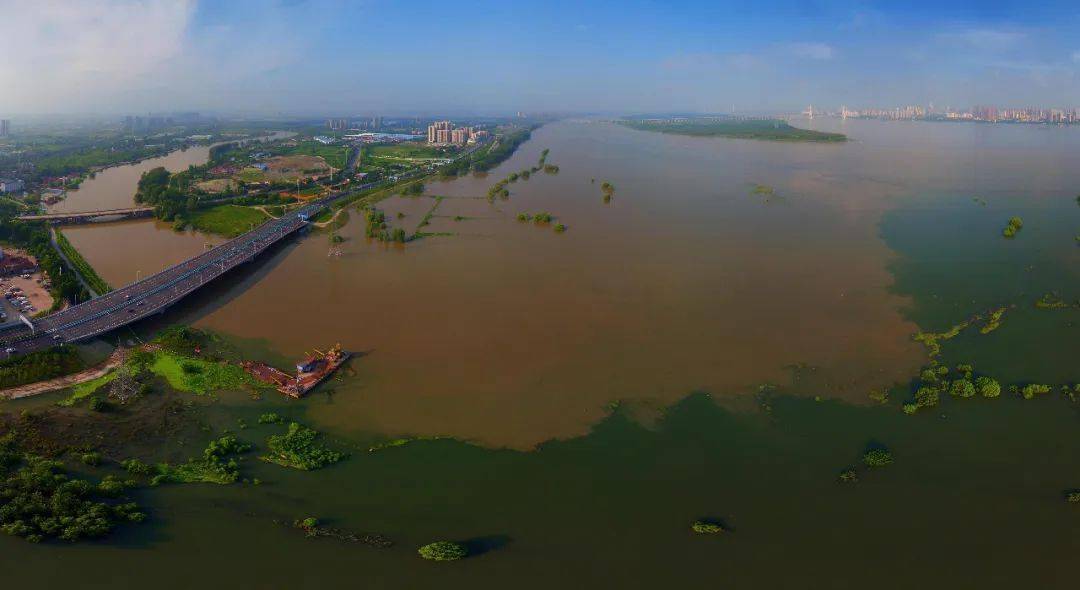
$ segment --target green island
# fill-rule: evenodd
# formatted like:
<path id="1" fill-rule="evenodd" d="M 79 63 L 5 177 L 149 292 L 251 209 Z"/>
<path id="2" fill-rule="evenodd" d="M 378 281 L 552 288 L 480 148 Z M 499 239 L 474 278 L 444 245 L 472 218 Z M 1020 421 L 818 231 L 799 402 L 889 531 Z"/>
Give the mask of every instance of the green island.
<path id="1" fill-rule="evenodd" d="M 844 134 L 808 130 L 795 127 L 780 119 L 740 119 L 718 118 L 674 118 L 670 119 L 628 119 L 616 120 L 617 124 L 636 130 L 702 137 L 719 137 L 789 142 L 805 142 L 838 143 L 845 142 L 848 138 Z"/>

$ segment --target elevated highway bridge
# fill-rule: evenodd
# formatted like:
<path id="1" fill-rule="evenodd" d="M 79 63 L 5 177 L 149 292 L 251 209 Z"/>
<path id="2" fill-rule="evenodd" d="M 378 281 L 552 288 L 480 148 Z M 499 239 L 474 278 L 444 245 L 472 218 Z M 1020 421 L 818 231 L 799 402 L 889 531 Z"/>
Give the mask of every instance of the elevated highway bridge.
<path id="1" fill-rule="evenodd" d="M 308 220 L 318 214 L 333 201 L 345 193 L 338 192 L 314 201 L 277 219 L 270 220 L 257 228 L 176 265 L 124 287 L 42 318 L 33 319 L 0 333 L 0 345 L 4 348 L 0 358 L 44 349 L 61 344 L 81 341 L 95 337 L 162 311 L 209 282 L 238 266 L 253 259 L 272 245 L 308 225 Z"/>

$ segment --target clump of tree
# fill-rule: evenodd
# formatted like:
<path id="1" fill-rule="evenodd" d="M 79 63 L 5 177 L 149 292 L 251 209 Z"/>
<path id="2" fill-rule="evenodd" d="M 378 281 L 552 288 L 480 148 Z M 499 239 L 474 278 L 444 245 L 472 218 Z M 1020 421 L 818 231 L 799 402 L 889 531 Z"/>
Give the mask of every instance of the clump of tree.
<path id="1" fill-rule="evenodd" d="M 239 478 L 239 465 L 237 456 L 251 450 L 251 444 L 240 441 L 232 433 L 210 441 L 201 458 L 193 458 L 182 464 L 172 465 L 165 463 L 156 465 L 153 469 L 155 473 L 150 482 L 152 486 L 164 483 L 205 483 L 228 484 L 236 482 Z"/>
<path id="2" fill-rule="evenodd" d="M 1007 225 L 1003 231 L 1003 236 L 1007 238 L 1011 238 L 1015 236 L 1018 231 L 1023 227 L 1023 222 L 1021 218 L 1016 216 L 1010 218 Z"/>
<path id="3" fill-rule="evenodd" d="M 554 226 L 553 229 L 556 233 L 563 233 L 567 230 L 567 226 L 565 224 L 559 223 Z"/>
<path id="4" fill-rule="evenodd" d="M 85 368 L 85 364 L 81 359 L 74 347 L 67 345 L 60 346 L 6 359 L 0 361 L 0 388 L 13 387 L 75 373 Z"/>
<path id="5" fill-rule="evenodd" d="M 1032 399 L 1039 395 L 1049 393 L 1052 389 L 1051 385 L 1039 384 L 1029 384 L 1024 386 L 1020 389 L 1020 393 L 1024 399 Z"/>
<path id="6" fill-rule="evenodd" d="M 858 483 L 858 475 L 856 469 L 852 468 L 849 468 L 844 470 L 839 474 L 838 479 L 841 483 Z"/>
<path id="7" fill-rule="evenodd" d="M 1001 390 L 1001 386 L 999 382 L 987 376 L 979 376 L 975 382 L 975 386 L 982 397 L 987 398 L 996 398 L 1000 396 Z"/>
<path id="8" fill-rule="evenodd" d="M 456 542 L 443 540 L 430 543 L 419 548 L 418 553 L 422 558 L 437 561 L 452 561 L 461 559 L 467 557 L 468 553 L 468 549 L 464 544 Z"/>
<path id="9" fill-rule="evenodd" d="M 328 448 L 318 442 L 319 432 L 292 421 L 284 434 L 270 436 L 266 443 L 268 453 L 260 457 L 260 459 L 286 467 L 304 470 L 314 470 L 337 462 L 344 459 L 344 455 Z"/>
<path id="10" fill-rule="evenodd" d="M 550 213 L 544 212 L 539 212 L 533 215 L 533 222 L 539 225 L 542 224 L 550 223 L 555 219 Z"/>
<path id="11" fill-rule="evenodd" d="M 198 207 L 198 197 L 193 194 L 189 194 L 192 179 L 190 174 L 179 173 L 171 174 L 163 167 L 158 167 L 143 173 L 138 183 L 135 198 L 136 203 L 144 203 L 155 207 L 155 216 L 166 221 L 172 221 L 178 216 L 184 216 Z"/>
<path id="12" fill-rule="evenodd" d="M 560 169 L 557 165 L 549 164 L 545 164 L 543 167 L 543 171 L 547 174 L 553 174 L 551 175 L 558 174 Z"/>
<path id="13" fill-rule="evenodd" d="M 143 522 L 145 515 L 134 502 L 124 502 L 120 495 L 125 486 L 113 478 L 96 485 L 85 479 L 70 477 L 62 471 L 62 463 L 30 455 L 15 454 L 12 442 L 8 440 L 0 444 L 0 531 L 33 542 L 39 542 L 52 539 L 70 542 L 106 536 L 120 524 Z"/>
<path id="14" fill-rule="evenodd" d="M 524 212 L 517 214 L 517 220 L 520 222 L 526 222 L 531 221 L 532 217 L 529 213 L 525 212 Z"/>

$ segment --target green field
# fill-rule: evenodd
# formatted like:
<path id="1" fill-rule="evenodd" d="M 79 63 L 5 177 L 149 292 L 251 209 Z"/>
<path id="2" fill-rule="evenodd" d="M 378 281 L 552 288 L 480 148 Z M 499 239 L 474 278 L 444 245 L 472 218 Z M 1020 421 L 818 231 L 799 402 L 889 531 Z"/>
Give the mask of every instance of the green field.
<path id="1" fill-rule="evenodd" d="M 404 142 L 395 144 L 367 146 L 363 148 L 365 157 L 408 159 L 441 159 L 453 157 L 456 150 L 452 148 L 434 147 L 416 142 Z"/>
<path id="2" fill-rule="evenodd" d="M 619 120 L 618 124 L 637 130 L 692 136 L 723 137 L 777 141 L 820 142 L 843 142 L 848 139 L 842 134 L 814 131 L 793 127 L 786 122 L 778 119 L 772 120 L 679 119 L 669 120 L 653 120 Z"/>
<path id="3" fill-rule="evenodd" d="M 191 227 L 197 230 L 227 237 L 235 237 L 261 224 L 269 218 L 259 209 L 228 204 L 224 204 L 195 212 L 188 221 Z"/>
<path id="4" fill-rule="evenodd" d="M 277 155 L 302 155 L 317 156 L 321 157 L 332 167 L 339 170 L 345 168 L 347 150 L 346 146 L 340 145 L 325 145 L 319 142 L 313 141 L 304 141 L 295 146 L 284 149 Z"/>

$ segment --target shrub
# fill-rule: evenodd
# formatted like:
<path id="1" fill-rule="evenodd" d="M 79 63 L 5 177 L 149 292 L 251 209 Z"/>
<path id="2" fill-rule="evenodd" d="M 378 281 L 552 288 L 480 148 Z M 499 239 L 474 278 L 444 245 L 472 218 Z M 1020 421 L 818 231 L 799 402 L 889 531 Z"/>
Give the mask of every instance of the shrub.
<path id="1" fill-rule="evenodd" d="M 451 561 L 461 559 L 467 556 L 468 552 L 466 547 L 460 543 L 449 541 L 437 541 L 423 546 L 418 549 L 418 554 L 425 559 L 439 561 Z"/>
<path id="2" fill-rule="evenodd" d="M 100 464 L 101 460 L 100 454 L 96 452 L 89 452 L 81 455 L 80 459 L 83 464 L 90 466 L 97 466 Z"/>
<path id="3" fill-rule="evenodd" d="M 258 424 L 279 424 L 284 421 L 282 417 L 276 413 L 270 412 L 272 413 L 265 413 L 260 415 L 258 419 Z"/>
<path id="4" fill-rule="evenodd" d="M 893 462 L 893 458 L 889 450 L 882 448 L 867 450 L 863 457 L 863 462 L 869 467 L 875 468 L 887 466 Z"/>
<path id="5" fill-rule="evenodd" d="M 1001 385 L 995 380 L 986 376 L 981 376 L 976 379 L 976 387 L 980 395 L 986 398 L 995 398 L 1000 396 L 1001 390 Z"/>
<path id="6" fill-rule="evenodd" d="M 976 388 L 974 384 L 967 379 L 958 379 L 951 382 L 950 391 L 951 395 L 963 398 L 969 398 L 976 395 Z"/>

